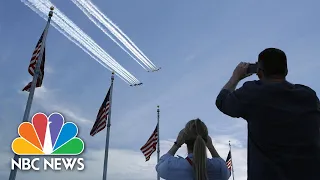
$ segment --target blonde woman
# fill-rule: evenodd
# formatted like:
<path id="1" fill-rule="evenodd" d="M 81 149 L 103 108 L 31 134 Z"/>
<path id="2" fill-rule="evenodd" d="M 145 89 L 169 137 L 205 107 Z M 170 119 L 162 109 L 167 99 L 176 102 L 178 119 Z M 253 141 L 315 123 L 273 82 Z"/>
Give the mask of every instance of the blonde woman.
<path id="1" fill-rule="evenodd" d="M 232 172 L 227 168 L 226 163 L 219 155 L 213 145 L 206 126 L 200 119 L 195 119 L 190 121 L 186 124 L 185 128 L 181 130 L 178 136 L 176 141 L 170 150 L 160 158 L 159 162 L 156 166 L 156 169 L 160 177 L 167 180 L 228 180 Z M 177 151 L 184 143 L 187 145 L 188 154 L 187 158 L 175 157 L 174 156 Z M 211 154 L 212 158 L 207 158 L 206 149 L 208 148 Z"/>

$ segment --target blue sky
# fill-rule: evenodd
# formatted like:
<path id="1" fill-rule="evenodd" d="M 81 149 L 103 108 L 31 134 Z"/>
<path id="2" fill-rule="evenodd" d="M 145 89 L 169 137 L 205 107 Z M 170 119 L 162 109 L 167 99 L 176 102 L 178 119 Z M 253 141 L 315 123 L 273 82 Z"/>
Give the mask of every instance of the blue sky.
<path id="1" fill-rule="evenodd" d="M 93 0 L 95 5 L 127 34 L 130 38 L 161 70 L 153 73 L 148 73 L 118 47 L 77 8 L 71 1 L 52 0 L 56 7 L 66 15 L 123 66 L 144 84 L 139 87 L 130 87 L 119 78 L 115 78 L 113 99 L 109 162 L 109 178 L 116 180 L 125 180 L 130 179 L 149 180 L 157 178 L 154 168 L 156 161 L 155 153 L 149 162 L 145 162 L 142 154 L 139 149 L 149 137 L 156 124 L 156 106 L 160 105 L 161 110 L 160 121 L 161 155 L 167 151 L 181 129 L 188 120 L 199 117 L 206 123 L 216 147 L 222 157 L 226 159 L 229 139 L 234 144 L 233 156 L 235 167 L 235 178 L 241 180 L 246 179 L 246 123 L 241 119 L 228 118 L 216 109 L 214 102 L 219 91 L 229 78 L 236 65 L 241 61 L 255 62 L 259 52 L 268 47 L 278 47 L 287 53 L 289 68 L 288 81 L 308 85 L 319 93 L 320 89 L 316 79 L 320 64 L 317 58 L 320 45 L 318 18 L 320 14 L 318 10 L 320 3 L 314 0 L 296 1 L 285 0 L 281 1 L 272 0 L 264 2 L 245 0 L 237 2 L 231 1 L 166 1 L 119 0 L 115 1 Z M 55 29 L 51 27 L 47 38 L 45 76 L 42 88 L 37 88 L 31 114 L 40 111 L 49 114 L 57 110 L 66 116 L 66 120 L 76 122 L 80 130 L 80 136 L 87 143 L 84 155 L 88 160 L 86 164 L 86 171 L 80 173 L 74 172 L 42 172 L 18 173 L 17 180 L 23 179 L 30 180 L 34 175 L 41 176 L 51 175 L 45 179 L 91 179 L 101 178 L 102 173 L 105 130 L 94 137 L 89 137 L 89 132 L 101 104 L 109 87 L 111 72 L 95 61 Z M 20 90 L 32 79 L 27 70 L 32 52 L 45 25 L 45 21 L 20 1 L 5 0 L 0 2 L 0 80 L 1 84 L 0 93 L 0 140 L 3 145 L 0 148 L 0 179 L 8 179 L 10 159 L 12 155 L 10 147 L 12 140 L 17 137 L 17 127 L 21 123 L 28 94 Z M 184 148 L 177 153 L 182 156 L 187 155 Z M 256 79 L 255 75 L 247 80 Z"/>

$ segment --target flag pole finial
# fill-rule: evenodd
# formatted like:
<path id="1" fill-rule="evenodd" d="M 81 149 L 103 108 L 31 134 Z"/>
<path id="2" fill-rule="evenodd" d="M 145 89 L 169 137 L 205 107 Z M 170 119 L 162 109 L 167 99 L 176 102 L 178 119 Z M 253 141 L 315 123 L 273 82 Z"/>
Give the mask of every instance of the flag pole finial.
<path id="1" fill-rule="evenodd" d="M 49 15 L 48 15 L 50 19 L 53 15 L 53 12 L 54 8 L 52 5 L 50 8 L 50 9 Z"/>
<path id="2" fill-rule="evenodd" d="M 114 77 L 114 71 L 112 71 L 112 74 L 111 79 L 113 83 Z"/>

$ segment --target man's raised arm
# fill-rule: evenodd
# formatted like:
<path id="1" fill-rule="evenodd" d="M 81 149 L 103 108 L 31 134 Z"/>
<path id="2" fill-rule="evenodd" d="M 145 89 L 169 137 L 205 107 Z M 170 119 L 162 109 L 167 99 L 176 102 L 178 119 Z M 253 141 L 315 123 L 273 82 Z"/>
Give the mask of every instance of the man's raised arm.
<path id="1" fill-rule="evenodd" d="M 235 89 L 240 80 L 248 76 L 246 73 L 248 67 L 248 63 L 240 63 L 235 69 L 232 76 L 222 89 L 216 99 L 216 105 L 219 110 L 225 114 L 230 116 L 233 117 L 242 117 L 246 114 L 245 113 L 246 110 L 244 101 L 246 94 L 244 88 L 242 87 L 236 90 Z"/>

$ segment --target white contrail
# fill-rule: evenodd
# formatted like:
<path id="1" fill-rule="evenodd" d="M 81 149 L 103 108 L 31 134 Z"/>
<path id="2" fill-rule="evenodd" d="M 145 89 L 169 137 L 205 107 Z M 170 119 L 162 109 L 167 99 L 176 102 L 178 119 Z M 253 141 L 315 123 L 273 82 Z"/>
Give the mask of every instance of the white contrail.
<path id="1" fill-rule="evenodd" d="M 87 42 L 90 46 L 86 48 L 94 47 L 94 50 L 98 52 L 101 56 L 102 54 L 104 59 L 108 61 L 108 60 L 112 62 L 113 63 L 111 65 L 107 64 L 110 66 L 114 66 L 113 64 L 117 64 L 115 65 L 121 69 L 119 70 L 126 74 L 128 74 L 127 76 L 131 79 L 133 84 L 134 82 L 137 84 L 140 82 L 134 77 L 126 70 L 120 65 L 108 54 L 99 46 L 87 35 L 76 25 L 67 17 L 61 12 L 57 9 L 54 11 L 56 12 L 56 16 L 60 17 L 61 20 L 66 23 L 68 27 L 76 31 L 83 41 Z M 54 5 L 50 2 L 51 1 L 46 0 L 41 0 L 42 3 L 46 5 L 46 7 L 50 7 Z M 75 33 L 76 32 L 73 32 L 69 34 L 71 35 Z M 97 57 L 100 59 L 103 58 L 101 57 Z"/>
<path id="2" fill-rule="evenodd" d="M 105 15 L 89 0 L 87 1 L 82 0 L 80 1 L 84 2 L 87 7 L 91 7 L 90 8 L 96 15 L 95 17 L 99 19 L 101 23 L 105 25 L 108 29 L 110 31 L 124 44 L 126 45 L 126 47 L 142 61 L 143 61 L 146 66 L 150 67 L 151 70 L 156 69 L 158 68 L 143 54 L 143 53 L 130 39 L 121 29 L 117 26 Z"/>
<path id="3" fill-rule="evenodd" d="M 117 26 L 105 15 L 89 0 L 88 1 L 80 0 L 81 1 L 95 13 L 97 15 L 95 16 L 106 28 L 114 35 L 134 54 L 142 61 L 143 61 L 146 66 L 150 67 L 151 70 L 156 69 L 158 68 L 143 54 L 143 53 L 130 39 L 121 29 Z"/>
<path id="4" fill-rule="evenodd" d="M 55 28 L 89 55 L 98 62 L 102 65 L 107 68 L 111 71 L 113 70 L 122 80 L 129 84 L 139 84 L 140 82 L 132 75 L 120 65 L 108 54 L 99 46 L 87 35 L 70 20 L 61 12 L 57 8 L 54 12 L 55 14 L 52 18 L 52 24 Z M 47 19 L 47 15 L 49 7 L 53 5 L 48 1 L 26 0 L 20 0 L 25 4 L 42 17 L 42 18 Z"/>
<path id="5" fill-rule="evenodd" d="M 82 10 L 89 19 L 97 26 L 109 37 L 116 43 L 117 43 L 118 46 L 120 44 L 105 30 L 107 29 L 104 29 L 96 19 L 98 18 L 92 13 L 92 8 L 91 10 L 87 7 L 89 6 L 83 6 L 83 4 L 79 4 L 83 2 L 75 1 L 73 0 L 73 3 L 78 6 L 80 10 Z M 143 65 L 142 67 L 146 70 L 147 70 Z M 130 56 L 131 54 L 126 51 Z M 118 47 L 122 47 L 120 48 L 125 49 L 121 46 Z M 131 52 L 133 51 L 128 48 Z M 101 21 L 99 18 L 98 20 L 101 22 Z M 138 62 L 136 58 L 133 59 L 136 60 Z M 133 53 L 133 54 L 136 55 L 137 58 L 137 55 Z M 144 62 L 143 62 L 144 64 L 146 63 Z M 141 65 L 140 62 L 139 64 Z M 132 55 L 131 57 L 133 57 Z"/>
<path id="6" fill-rule="evenodd" d="M 138 52 L 124 37 L 125 36 L 121 36 L 121 35 L 115 28 L 111 26 L 111 24 L 106 21 L 99 13 L 100 12 L 95 11 L 94 7 L 89 6 L 87 5 L 89 4 L 84 1 L 80 1 L 84 3 L 85 4 L 82 4 L 91 14 L 94 17 L 103 25 L 104 25 L 106 29 L 103 29 L 106 31 L 107 28 L 122 44 L 126 46 L 126 48 L 130 50 L 130 52 L 136 56 L 147 68 L 152 69 L 154 68 L 145 58 L 142 54 Z M 72 0 L 74 1 L 76 0 Z M 145 70 L 147 70 L 146 68 Z"/>
<path id="7" fill-rule="evenodd" d="M 97 52 L 93 52 L 95 51 L 89 46 L 88 48 L 88 44 L 84 43 L 83 40 L 79 39 L 79 38 L 76 33 L 73 29 L 68 28 L 68 25 L 64 24 L 63 25 L 63 20 L 59 17 L 59 13 L 58 13 L 52 18 L 53 22 L 53 25 L 57 24 L 56 25 L 61 28 L 56 28 L 60 31 L 61 29 L 63 33 L 69 40 L 70 38 L 70 34 L 74 40 L 78 41 L 77 45 L 81 44 L 82 45 L 78 47 L 81 47 L 84 51 L 84 47 L 85 48 L 91 51 L 91 53 L 88 53 L 89 52 L 85 50 L 89 55 L 95 59 L 99 58 L 98 62 L 106 67 L 106 65 L 110 67 L 108 68 L 110 71 L 110 68 L 115 70 L 119 76 L 119 77 L 124 76 L 120 79 L 126 79 L 125 81 L 128 83 L 132 83 L 132 80 L 128 79 L 127 75 L 123 75 L 125 74 L 116 70 L 116 69 L 120 69 L 116 66 L 114 65 L 109 62 L 106 62 L 106 60 L 102 60 L 101 61 L 102 57 L 97 57 L 92 56 L 93 53 L 96 56 Z M 40 10 L 42 14 L 46 14 L 47 10 L 48 10 L 48 6 L 44 6 L 44 5 L 38 2 L 33 2 L 35 7 Z M 29 3 L 32 4 L 32 2 Z"/>
<path id="8" fill-rule="evenodd" d="M 100 11 L 91 1 L 87 0 L 72 0 L 87 16 L 92 21 L 101 29 L 102 27 L 99 25 L 97 25 L 97 21 L 93 21 L 93 20 L 92 16 L 98 20 L 107 29 L 124 45 L 125 45 L 127 49 L 129 49 L 131 53 L 135 55 L 142 63 L 150 69 L 153 70 L 158 69 L 139 49 L 128 37 L 128 36 L 123 33 L 120 29 L 119 27 L 118 27 Z M 102 32 L 106 32 L 105 28 L 104 31 Z M 90 15 L 87 14 L 90 13 Z"/>
<path id="9" fill-rule="evenodd" d="M 121 44 L 106 31 L 96 19 L 92 17 L 92 16 L 88 10 L 82 7 L 82 5 L 77 2 L 78 1 L 72 0 L 75 5 L 83 12 L 84 12 L 87 17 L 98 27 L 114 42 L 124 51 L 132 58 L 142 67 L 146 70 L 147 70 L 135 57 L 131 55 L 132 54 L 128 52 Z"/>

